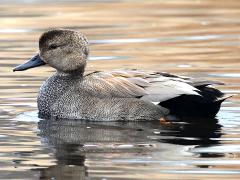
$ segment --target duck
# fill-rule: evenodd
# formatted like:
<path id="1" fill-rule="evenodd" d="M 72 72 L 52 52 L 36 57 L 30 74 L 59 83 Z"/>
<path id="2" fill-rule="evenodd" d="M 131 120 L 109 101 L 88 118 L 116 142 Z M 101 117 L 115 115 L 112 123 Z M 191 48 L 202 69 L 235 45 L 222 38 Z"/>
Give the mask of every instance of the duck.
<path id="1" fill-rule="evenodd" d="M 187 117 L 198 118 L 211 118 L 215 117 L 219 110 L 223 101 L 230 97 L 214 87 L 214 85 L 223 85 L 223 83 L 216 81 L 202 80 L 163 72 L 132 69 L 128 70 L 96 71 L 89 73 L 84 73 L 89 55 L 89 43 L 87 37 L 82 33 L 77 31 L 66 29 L 52 29 L 43 33 L 39 39 L 39 52 L 26 62 L 14 68 L 13 71 L 22 71 L 47 64 L 57 71 L 45 81 L 40 88 L 37 99 L 38 113 L 39 117 L 49 119 L 68 119 L 94 121 L 153 121 L 161 119 L 171 115 L 181 118 Z"/>

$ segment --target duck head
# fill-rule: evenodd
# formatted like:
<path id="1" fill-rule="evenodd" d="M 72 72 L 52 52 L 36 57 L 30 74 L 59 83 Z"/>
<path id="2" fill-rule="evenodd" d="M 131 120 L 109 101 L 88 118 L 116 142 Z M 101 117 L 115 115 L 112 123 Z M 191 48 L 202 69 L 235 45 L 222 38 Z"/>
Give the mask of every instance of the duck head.
<path id="1" fill-rule="evenodd" d="M 85 67 L 89 52 L 88 45 L 88 41 L 86 37 L 81 33 L 75 31 L 63 29 L 53 29 L 55 30 L 50 30 L 42 34 L 39 40 L 39 53 L 34 56 L 28 61 L 20 65 L 13 69 L 13 71 L 21 71 L 47 64 L 52 67 L 56 69 L 60 72 L 69 73 L 79 71 L 83 72 Z"/>

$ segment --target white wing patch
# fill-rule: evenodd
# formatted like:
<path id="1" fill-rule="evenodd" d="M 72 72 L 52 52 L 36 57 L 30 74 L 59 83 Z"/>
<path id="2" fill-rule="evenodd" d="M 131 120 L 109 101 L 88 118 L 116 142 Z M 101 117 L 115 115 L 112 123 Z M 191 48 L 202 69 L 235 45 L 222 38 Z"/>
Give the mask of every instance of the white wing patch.
<path id="1" fill-rule="evenodd" d="M 160 102 L 177 97 L 184 94 L 191 95 L 196 95 L 201 96 L 198 92 L 200 91 L 199 90 L 192 86 L 184 82 L 172 80 L 170 78 L 162 77 L 158 77 L 160 78 L 156 78 L 149 82 L 152 83 L 150 84 L 152 85 L 145 88 L 147 95 L 144 96 L 140 99 L 147 100 L 148 100 L 152 102 Z"/>

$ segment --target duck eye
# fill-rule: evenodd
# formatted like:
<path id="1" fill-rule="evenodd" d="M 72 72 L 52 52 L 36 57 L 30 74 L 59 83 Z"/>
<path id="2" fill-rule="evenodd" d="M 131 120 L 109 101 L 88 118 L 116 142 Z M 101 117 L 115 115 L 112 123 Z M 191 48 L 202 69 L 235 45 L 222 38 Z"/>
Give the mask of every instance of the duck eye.
<path id="1" fill-rule="evenodd" d="M 55 44 L 51 44 L 49 47 L 50 51 L 51 49 L 55 49 L 59 47 L 59 46 Z"/>

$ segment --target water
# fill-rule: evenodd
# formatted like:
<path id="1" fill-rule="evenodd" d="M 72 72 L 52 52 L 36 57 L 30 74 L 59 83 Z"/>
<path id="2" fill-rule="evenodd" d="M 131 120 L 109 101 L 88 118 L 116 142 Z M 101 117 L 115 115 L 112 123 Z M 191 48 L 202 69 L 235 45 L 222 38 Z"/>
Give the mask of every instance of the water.
<path id="1" fill-rule="evenodd" d="M 240 2 L 236 0 L 227 1 L 197 0 L 180 0 L 136 1 L 132 0 L 118 1 L 111 0 L 101 1 L 54 1 L 27 0 L 23 1 L 2 1 L 0 8 L 0 125 L 0 179 L 132 179 L 240 179 L 240 122 L 239 118 L 240 106 L 239 102 L 240 84 L 239 80 L 240 74 L 239 48 L 240 44 Z M 224 81 L 227 85 L 218 87 L 224 92 L 236 95 L 224 103 L 222 108 L 215 120 L 210 123 L 184 123 L 160 125 L 159 123 L 89 123 L 71 121 L 58 123 L 41 120 L 37 118 L 36 98 L 39 86 L 54 70 L 48 67 L 42 67 L 22 72 L 12 72 L 12 68 L 28 59 L 37 51 L 38 45 L 37 41 L 41 33 L 50 27 L 60 27 L 78 30 L 87 35 L 91 43 L 91 56 L 86 71 L 134 68 L 153 70 L 158 70 L 201 78 Z"/>

